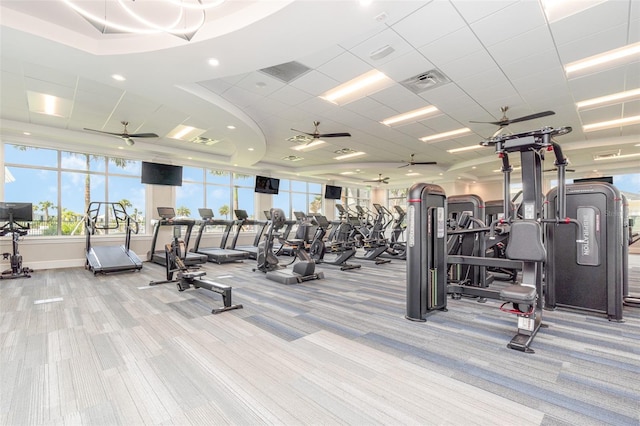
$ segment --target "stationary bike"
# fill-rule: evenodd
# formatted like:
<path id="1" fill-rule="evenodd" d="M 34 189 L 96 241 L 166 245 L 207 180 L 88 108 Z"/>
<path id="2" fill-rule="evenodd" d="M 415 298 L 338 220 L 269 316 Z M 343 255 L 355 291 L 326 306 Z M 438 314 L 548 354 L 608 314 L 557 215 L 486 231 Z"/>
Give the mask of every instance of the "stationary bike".
<path id="1" fill-rule="evenodd" d="M 29 225 L 23 226 L 11 219 L 0 229 L 0 236 L 4 236 L 10 233 L 12 234 L 12 253 L 2 253 L 3 260 L 10 260 L 10 268 L 2 272 L 0 276 L 0 279 L 4 279 L 27 278 L 31 277 L 30 273 L 34 271 L 27 267 L 22 267 L 22 255 L 19 253 L 18 246 L 19 237 L 27 235 L 29 229 L 30 229 Z"/>

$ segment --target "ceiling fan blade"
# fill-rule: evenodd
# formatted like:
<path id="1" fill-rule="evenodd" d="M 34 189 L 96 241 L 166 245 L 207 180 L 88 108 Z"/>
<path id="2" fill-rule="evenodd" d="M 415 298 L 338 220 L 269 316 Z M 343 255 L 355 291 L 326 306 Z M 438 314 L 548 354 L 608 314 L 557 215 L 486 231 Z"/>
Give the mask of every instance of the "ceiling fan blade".
<path id="1" fill-rule="evenodd" d="M 502 121 L 493 122 L 479 121 L 469 121 L 470 123 L 483 124 L 501 125 L 502 125 L 505 123 Z"/>
<path id="2" fill-rule="evenodd" d="M 535 119 L 552 115 L 556 114 L 555 113 L 554 111 L 543 111 L 545 112 L 541 112 L 521 117 L 509 120 L 507 120 L 507 124 L 515 123 L 525 121 L 531 120 Z"/>
<path id="3" fill-rule="evenodd" d="M 94 129 L 84 128 L 83 129 L 85 130 L 94 132 L 99 133 L 116 136 L 121 137 L 126 136 L 126 135 L 122 133 L 118 133 L 103 131 Z"/>
<path id="4" fill-rule="evenodd" d="M 299 133 L 314 137 L 318 136 L 317 135 L 313 133 L 310 133 L 306 132 L 291 128 L 291 130 L 295 131 Z"/>
<path id="5" fill-rule="evenodd" d="M 436 162 L 433 161 L 429 162 L 412 162 L 411 165 L 435 165 L 438 163 Z"/>
<path id="6" fill-rule="evenodd" d="M 342 132 L 340 133 L 332 133 L 320 134 L 317 136 L 321 138 L 344 137 L 351 137 L 351 134 L 346 132 Z"/>
<path id="7" fill-rule="evenodd" d="M 155 138 L 159 137 L 157 134 L 153 133 L 137 133 L 135 134 L 131 134 L 127 135 L 128 137 L 147 138 Z"/>
<path id="8" fill-rule="evenodd" d="M 400 168 L 406 167 L 411 165 L 411 163 L 406 163 L 408 164 L 405 164 L 397 167 Z"/>

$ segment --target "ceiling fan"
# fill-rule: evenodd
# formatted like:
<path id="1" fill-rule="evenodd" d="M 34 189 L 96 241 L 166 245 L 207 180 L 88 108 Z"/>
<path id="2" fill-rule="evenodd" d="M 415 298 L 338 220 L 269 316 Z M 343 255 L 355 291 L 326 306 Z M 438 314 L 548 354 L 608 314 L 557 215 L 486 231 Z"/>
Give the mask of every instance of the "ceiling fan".
<path id="1" fill-rule="evenodd" d="M 362 181 L 364 182 L 368 182 L 379 183 L 388 184 L 389 177 L 382 177 L 382 173 L 381 175 L 380 173 L 378 179 L 372 180 Z"/>
<path id="2" fill-rule="evenodd" d="M 504 106 L 500 108 L 503 115 L 499 121 L 490 122 L 474 121 L 469 121 L 472 123 L 481 123 L 497 125 L 501 128 L 508 126 L 509 124 L 521 122 L 535 119 L 552 115 L 556 113 L 553 111 L 545 111 L 536 113 L 529 115 L 516 118 L 510 120 L 506 115 L 507 110 L 508 112 L 509 106 Z"/>
<path id="3" fill-rule="evenodd" d="M 120 121 L 124 128 L 122 133 L 108 132 L 94 129 L 84 128 L 84 130 L 105 134 L 119 137 L 125 141 L 127 145 L 131 146 L 135 144 L 133 138 L 155 138 L 160 137 L 154 133 L 139 133 L 129 134 L 127 128 L 129 121 Z"/>
<path id="4" fill-rule="evenodd" d="M 438 163 L 433 161 L 427 162 L 418 162 L 414 161 L 414 158 L 415 154 L 411 154 L 410 159 L 406 164 L 399 166 L 399 168 L 410 166 L 419 165 L 435 165 Z"/>
<path id="5" fill-rule="evenodd" d="M 291 128 L 291 130 L 298 132 L 302 134 L 307 135 L 313 138 L 312 141 L 322 138 L 346 137 L 351 137 L 351 134 L 346 132 L 334 133 L 320 133 L 318 129 L 320 122 L 315 120 L 313 123 L 315 128 L 314 132 L 310 133 Z"/>

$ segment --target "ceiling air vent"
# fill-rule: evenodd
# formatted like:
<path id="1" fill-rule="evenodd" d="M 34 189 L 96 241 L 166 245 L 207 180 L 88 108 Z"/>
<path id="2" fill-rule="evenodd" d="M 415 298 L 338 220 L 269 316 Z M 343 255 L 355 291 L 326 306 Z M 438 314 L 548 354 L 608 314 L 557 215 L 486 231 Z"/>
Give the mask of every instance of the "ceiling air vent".
<path id="1" fill-rule="evenodd" d="M 334 151 L 334 153 L 340 155 L 344 155 L 353 153 L 357 152 L 355 150 L 347 148 L 342 148 L 344 149 L 341 149 Z"/>
<path id="2" fill-rule="evenodd" d="M 294 162 L 298 161 L 303 160 L 303 157 L 299 157 L 294 155 L 292 155 L 288 156 L 282 157 L 282 160 Z"/>
<path id="3" fill-rule="evenodd" d="M 289 83 L 294 80 L 311 70 L 312 69 L 296 61 L 293 61 L 258 70 L 269 75 L 285 83 Z"/>
<path id="4" fill-rule="evenodd" d="M 424 72 L 400 82 L 400 84 L 417 94 L 436 87 L 449 83 L 450 81 L 443 73 L 436 69 Z"/>

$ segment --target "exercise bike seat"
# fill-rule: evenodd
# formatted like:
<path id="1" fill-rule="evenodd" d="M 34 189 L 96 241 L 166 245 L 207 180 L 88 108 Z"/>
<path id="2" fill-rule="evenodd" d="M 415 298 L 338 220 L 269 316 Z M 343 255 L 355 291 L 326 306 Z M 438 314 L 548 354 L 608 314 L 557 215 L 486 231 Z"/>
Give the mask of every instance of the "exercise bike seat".
<path id="1" fill-rule="evenodd" d="M 519 304 L 526 304 L 531 305 L 535 303 L 536 295 L 536 288 L 528 285 L 510 285 L 500 290 L 500 299 L 504 301 Z"/>

